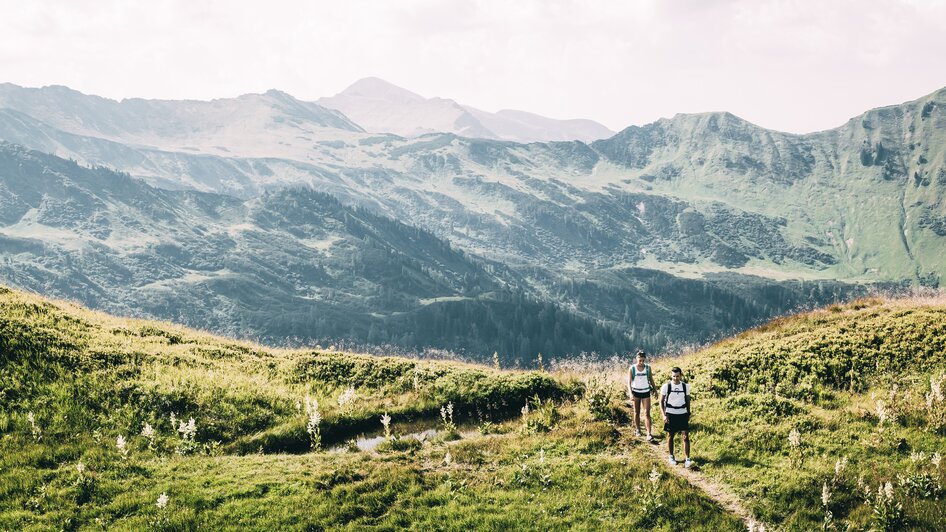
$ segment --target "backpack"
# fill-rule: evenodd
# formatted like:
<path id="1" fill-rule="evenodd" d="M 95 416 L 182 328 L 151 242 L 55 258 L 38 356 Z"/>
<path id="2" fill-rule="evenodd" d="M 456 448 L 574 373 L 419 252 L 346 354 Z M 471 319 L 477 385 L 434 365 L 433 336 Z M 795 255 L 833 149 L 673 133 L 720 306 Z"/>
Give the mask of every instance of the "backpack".
<path id="1" fill-rule="evenodd" d="M 684 397 L 689 396 L 688 388 L 688 384 L 684 381 L 680 381 L 683 389 Z M 664 403 L 664 407 L 672 407 L 667 400 L 669 399 L 669 393 L 665 396 Z M 684 406 L 679 407 L 674 407 L 672 408 L 684 408 Z M 668 393 L 670 389 L 668 386 Z M 672 383 L 667 382 L 671 385 Z"/>
<path id="2" fill-rule="evenodd" d="M 645 372 L 648 378 L 648 380 L 652 380 L 651 375 L 651 368 L 649 364 L 645 364 Z M 631 368 L 631 379 L 633 380 L 636 376 L 636 365 L 632 365 Z"/>

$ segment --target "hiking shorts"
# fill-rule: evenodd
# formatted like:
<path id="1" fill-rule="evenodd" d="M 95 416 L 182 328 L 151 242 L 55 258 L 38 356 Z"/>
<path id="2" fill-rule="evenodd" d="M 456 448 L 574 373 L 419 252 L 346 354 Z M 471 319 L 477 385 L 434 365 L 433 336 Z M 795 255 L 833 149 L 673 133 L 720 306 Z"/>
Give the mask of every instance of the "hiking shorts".
<path id="1" fill-rule="evenodd" d="M 664 426 L 664 432 L 675 433 L 686 431 L 689 431 L 689 422 L 690 414 L 667 414 L 667 421 Z"/>
<path id="2" fill-rule="evenodd" d="M 648 398 L 652 395 L 650 391 L 646 392 L 641 392 L 633 391 L 632 389 L 632 396 L 635 398 L 641 399 Z"/>

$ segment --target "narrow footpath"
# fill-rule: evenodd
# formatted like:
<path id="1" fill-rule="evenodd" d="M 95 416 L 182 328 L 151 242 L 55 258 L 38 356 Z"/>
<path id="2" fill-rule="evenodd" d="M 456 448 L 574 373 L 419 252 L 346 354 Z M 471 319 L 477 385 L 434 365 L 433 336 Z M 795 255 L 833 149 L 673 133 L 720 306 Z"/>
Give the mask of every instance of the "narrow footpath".
<path id="1" fill-rule="evenodd" d="M 750 532 L 764 532 L 770 529 L 755 519 L 751 513 L 742 504 L 739 498 L 729 492 L 720 484 L 708 478 L 694 468 L 688 469 L 684 468 L 682 460 L 678 466 L 668 466 L 667 461 L 667 454 L 665 448 L 662 444 L 666 440 L 660 439 L 660 444 L 649 444 L 642 438 L 637 437 L 630 426 L 623 426 L 617 428 L 624 437 L 644 447 L 653 457 L 657 461 L 667 466 L 671 473 L 681 478 L 702 491 L 725 510 L 738 517 L 744 522 Z M 700 464 L 696 463 L 697 469 Z"/>

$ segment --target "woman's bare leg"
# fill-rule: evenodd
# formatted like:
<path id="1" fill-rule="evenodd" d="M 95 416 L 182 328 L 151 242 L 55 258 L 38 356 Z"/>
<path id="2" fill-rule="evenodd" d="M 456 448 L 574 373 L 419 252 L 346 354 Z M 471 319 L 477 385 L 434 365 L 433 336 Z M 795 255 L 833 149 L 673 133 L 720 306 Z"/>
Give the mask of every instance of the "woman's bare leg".
<path id="1" fill-rule="evenodd" d="M 632 397 L 632 399 L 634 410 L 634 426 L 637 432 L 640 432 L 640 421 L 641 403 L 641 399 L 636 397 Z"/>
<path id="2" fill-rule="evenodd" d="M 645 424 L 647 431 L 647 435 L 652 435 L 652 421 L 651 412 L 650 397 L 646 398 L 641 398 L 641 405 L 644 411 L 644 418 Z"/>

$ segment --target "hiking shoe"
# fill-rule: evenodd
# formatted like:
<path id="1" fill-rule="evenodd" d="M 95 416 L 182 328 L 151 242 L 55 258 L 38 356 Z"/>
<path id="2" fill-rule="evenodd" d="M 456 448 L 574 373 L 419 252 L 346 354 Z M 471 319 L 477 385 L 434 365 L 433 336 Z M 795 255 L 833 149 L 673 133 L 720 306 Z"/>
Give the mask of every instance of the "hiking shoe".
<path id="1" fill-rule="evenodd" d="M 641 437 L 642 435 L 642 433 L 640 429 L 637 429 L 635 432 L 635 436 L 637 437 Z"/>
<path id="2" fill-rule="evenodd" d="M 652 435 L 650 434 L 648 434 L 646 438 L 646 441 L 649 442 L 649 443 L 654 441 L 654 439 Z"/>
<path id="3" fill-rule="evenodd" d="M 672 466 L 676 466 L 678 463 L 674 457 L 673 455 L 670 455 L 668 459 L 668 463 Z"/>
<path id="4" fill-rule="evenodd" d="M 688 469 L 689 468 L 692 466 L 692 462 L 690 458 L 686 458 L 685 462 L 684 463 L 684 467 Z"/>

